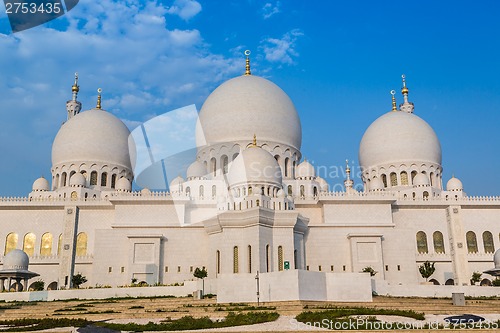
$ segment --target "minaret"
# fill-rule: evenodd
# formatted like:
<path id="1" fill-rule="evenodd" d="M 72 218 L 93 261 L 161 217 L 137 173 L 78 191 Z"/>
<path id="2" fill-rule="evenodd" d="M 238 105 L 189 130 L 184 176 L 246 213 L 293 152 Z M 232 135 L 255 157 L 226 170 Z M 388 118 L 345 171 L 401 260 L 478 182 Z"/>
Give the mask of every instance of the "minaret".
<path id="1" fill-rule="evenodd" d="M 405 76 L 403 73 L 402 78 L 403 85 L 402 90 L 402 92 L 404 100 L 404 103 L 400 105 L 400 110 L 409 113 L 413 113 L 414 109 L 414 104 L 408 100 L 408 93 L 409 91 L 406 85 Z"/>
<path id="2" fill-rule="evenodd" d="M 74 83 L 72 87 L 72 100 L 68 101 L 67 101 L 66 105 L 67 113 L 68 113 L 67 118 L 68 120 L 77 115 L 81 110 L 82 106 L 81 102 L 77 101 L 77 96 L 79 91 L 78 80 L 78 73 L 75 73 L 75 79 Z"/>
<path id="3" fill-rule="evenodd" d="M 350 171 L 349 162 L 350 161 L 346 160 L 346 178 L 344 182 L 345 188 L 346 193 L 349 193 L 353 191 L 353 181 L 350 177 Z"/>
<path id="4" fill-rule="evenodd" d="M 250 76 L 251 74 L 250 63 L 250 59 L 249 57 L 251 53 L 250 50 L 246 50 L 244 53 L 246 57 L 246 70 L 244 75 L 246 76 Z"/>

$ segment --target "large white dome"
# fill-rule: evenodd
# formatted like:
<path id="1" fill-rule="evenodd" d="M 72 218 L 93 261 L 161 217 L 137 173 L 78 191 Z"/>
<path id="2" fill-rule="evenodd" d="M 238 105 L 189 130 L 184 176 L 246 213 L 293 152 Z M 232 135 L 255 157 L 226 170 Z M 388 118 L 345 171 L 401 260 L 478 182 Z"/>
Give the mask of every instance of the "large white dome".
<path id="1" fill-rule="evenodd" d="M 96 162 L 107 163 L 120 166 L 131 169 L 131 164 L 129 152 L 128 140 L 130 132 L 122 121 L 110 113 L 102 110 L 94 109 L 80 113 L 73 117 L 63 124 L 54 141 L 52 148 L 52 165 L 54 166 L 66 163 L 79 162 Z"/>
<path id="2" fill-rule="evenodd" d="M 198 146 L 229 142 L 247 141 L 255 135 L 262 142 L 272 142 L 284 144 L 300 150 L 302 136 L 300 120 L 296 110 L 292 102 L 285 92 L 272 82 L 257 76 L 249 75 L 234 78 L 220 85 L 206 100 L 200 112 L 196 133 L 196 140 Z"/>
<path id="3" fill-rule="evenodd" d="M 401 111 L 395 111 L 384 114 L 371 124 L 366 131 L 360 143 L 359 160 L 361 167 L 366 170 L 375 167 L 392 163 L 427 163 L 441 165 L 442 156 L 440 143 L 433 129 L 423 120 L 414 114 Z"/>

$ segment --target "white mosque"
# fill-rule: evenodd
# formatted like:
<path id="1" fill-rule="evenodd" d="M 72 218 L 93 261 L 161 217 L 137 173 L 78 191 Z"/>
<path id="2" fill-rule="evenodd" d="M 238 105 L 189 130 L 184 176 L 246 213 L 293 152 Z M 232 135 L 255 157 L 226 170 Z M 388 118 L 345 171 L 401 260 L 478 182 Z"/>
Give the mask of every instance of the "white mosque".
<path id="1" fill-rule="evenodd" d="M 53 141 L 51 179 L 38 178 L 27 198 L 0 198 L 0 263 L 11 250 L 22 249 L 30 258 L 30 271 L 38 273 L 48 289 L 69 288 L 73 274 L 81 273 L 89 280 L 84 286 L 106 285 L 115 286 L 128 285 L 133 278 L 151 284 L 171 284 L 192 279 L 196 267 L 205 267 L 211 279 L 225 276 L 296 270 L 342 274 L 357 273 L 370 266 L 378 273 L 373 278 L 391 284 L 417 285 L 424 281 L 417 268 L 425 261 L 435 262 L 436 270 L 429 280 L 436 284 L 469 285 L 472 273 L 493 269 L 493 254 L 500 246 L 500 198 L 467 196 L 460 180 L 453 177 L 443 186 L 441 148 L 438 138 L 431 126 L 415 114 L 404 78 L 402 92 L 404 101 L 398 108 L 393 91 L 392 110 L 383 114 L 369 126 L 361 140 L 359 154 L 364 190 L 354 189 L 348 166 L 344 191 L 330 193 L 328 183 L 317 175 L 314 165 L 302 158 L 301 146 L 302 134 L 300 119 L 292 101 L 283 90 L 269 80 L 251 74 L 248 56 L 245 74 L 227 81 L 212 92 L 201 109 L 196 130 L 197 155 L 192 164 L 170 183 L 170 191 L 131 190 L 134 173 L 129 141 L 130 132 L 121 120 L 102 109 L 100 94 L 95 108 L 81 112 L 82 106 L 77 99 L 79 88 L 77 79 L 72 87 L 73 97 L 66 104 L 68 118 Z M 492 277 L 483 274 L 482 285 L 490 285 Z"/>

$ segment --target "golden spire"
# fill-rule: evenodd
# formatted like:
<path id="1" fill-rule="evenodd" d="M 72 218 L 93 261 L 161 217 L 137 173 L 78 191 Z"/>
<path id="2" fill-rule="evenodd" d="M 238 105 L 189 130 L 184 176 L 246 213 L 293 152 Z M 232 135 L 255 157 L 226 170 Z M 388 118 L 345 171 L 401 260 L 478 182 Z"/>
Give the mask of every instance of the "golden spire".
<path id="1" fill-rule="evenodd" d="M 246 70 L 244 75 L 247 76 L 251 75 L 250 64 L 250 59 L 249 57 L 251 53 L 250 50 L 246 50 L 244 53 L 246 57 Z"/>
<path id="2" fill-rule="evenodd" d="M 403 95 L 407 95 L 409 91 L 406 85 L 405 75 L 403 73 L 402 78 L 403 85 L 402 89 L 402 93 Z"/>
<path id="3" fill-rule="evenodd" d="M 396 93 L 395 90 L 391 90 L 391 92 L 390 92 L 392 96 L 392 111 L 397 111 L 397 107 L 396 103 L 395 94 Z"/>
<path id="4" fill-rule="evenodd" d="M 257 143 L 256 134 L 254 134 L 253 139 L 252 147 L 257 147 Z"/>
<path id="5" fill-rule="evenodd" d="M 74 85 L 72 87 L 72 92 L 76 92 L 77 93 L 79 92 L 78 79 L 78 74 L 76 71 L 74 75 L 75 76 Z"/>
<path id="6" fill-rule="evenodd" d="M 96 109 L 99 109 L 100 111 L 101 107 L 101 97 L 102 89 L 100 88 L 97 89 L 98 94 L 97 101 Z"/>
<path id="7" fill-rule="evenodd" d="M 346 161 L 346 168 L 347 178 L 349 178 L 350 172 L 349 162 L 347 158 Z"/>

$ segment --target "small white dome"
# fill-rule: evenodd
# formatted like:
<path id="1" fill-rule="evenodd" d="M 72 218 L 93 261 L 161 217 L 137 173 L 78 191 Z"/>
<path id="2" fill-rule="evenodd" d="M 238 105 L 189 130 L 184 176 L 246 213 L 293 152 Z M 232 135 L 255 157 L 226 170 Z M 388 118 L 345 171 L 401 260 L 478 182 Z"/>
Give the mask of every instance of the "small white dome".
<path id="1" fill-rule="evenodd" d="M 453 176 L 447 183 L 446 187 L 447 191 L 463 191 L 463 185 L 461 181 Z"/>
<path id="2" fill-rule="evenodd" d="M 131 182 L 125 177 L 121 177 L 116 183 L 115 189 L 119 191 L 130 192 L 132 188 Z"/>
<path id="3" fill-rule="evenodd" d="M 201 162 L 197 160 L 191 164 L 188 168 L 186 174 L 188 179 L 195 178 L 206 178 L 207 176 L 207 171 L 205 165 Z"/>
<path id="4" fill-rule="evenodd" d="M 278 189 L 277 196 L 279 198 L 285 198 L 286 196 L 284 191 L 282 190 L 284 189 L 280 189 L 279 191 Z"/>
<path id="5" fill-rule="evenodd" d="M 128 141 L 130 132 L 122 121 L 110 113 L 103 110 L 95 109 L 83 112 L 73 117 L 62 125 L 54 140 L 52 148 L 52 165 L 55 166 L 65 163 L 78 162 L 98 162 L 121 166 L 126 168 L 131 169 L 131 164 Z"/>
<path id="6" fill-rule="evenodd" d="M 493 261 L 494 259 L 495 268 L 500 269 L 500 249 L 497 249 L 494 255 Z"/>
<path id="7" fill-rule="evenodd" d="M 296 178 L 310 178 L 310 177 L 314 178 L 315 176 L 315 170 L 313 165 L 306 160 L 305 160 L 297 166 L 296 171 Z"/>
<path id="8" fill-rule="evenodd" d="M 372 179 L 371 179 L 369 183 L 369 191 L 377 191 L 384 190 L 384 185 L 381 179 L 377 177 Z"/>
<path id="9" fill-rule="evenodd" d="M 139 192 L 143 195 L 147 195 L 151 194 L 151 192 L 148 188 L 144 188 Z"/>
<path id="10" fill-rule="evenodd" d="M 41 177 L 34 181 L 32 188 L 32 191 L 36 192 L 41 191 L 48 191 L 50 190 L 50 186 L 48 181 L 43 177 Z"/>
<path id="11" fill-rule="evenodd" d="M 426 186 L 430 185 L 430 183 L 429 179 L 426 174 L 420 173 L 419 173 L 414 177 L 413 181 L 413 185 L 416 186 Z"/>
<path id="12" fill-rule="evenodd" d="M 369 170 L 372 168 L 392 163 L 425 163 L 441 165 L 442 156 L 440 143 L 432 127 L 419 117 L 412 113 L 408 113 L 403 111 L 396 111 L 384 114 L 372 123 L 365 132 L 360 143 L 359 156 L 359 161 L 363 170 Z"/>
<path id="13" fill-rule="evenodd" d="M 70 186 L 75 187 L 86 187 L 86 180 L 84 176 L 82 174 L 77 172 L 78 173 L 73 174 L 71 177 L 69 182 Z"/>
<path id="14" fill-rule="evenodd" d="M 245 184 L 270 184 L 282 187 L 282 178 L 281 169 L 274 157 L 267 151 L 259 147 L 251 147 L 244 150 L 232 163 L 227 176 L 229 187 Z"/>
<path id="15" fill-rule="evenodd" d="M 172 180 L 169 187 L 170 191 L 178 191 L 179 186 L 183 184 L 184 183 L 184 179 L 180 176 L 178 176 Z"/>
<path id="16" fill-rule="evenodd" d="M 323 192 L 328 192 L 329 188 L 329 186 L 325 179 L 324 179 L 321 177 L 316 177 L 316 181 L 318 182 L 320 186 L 320 190 Z"/>
<path id="17" fill-rule="evenodd" d="M 196 138 L 197 146 L 209 145 L 218 143 L 237 142 L 247 142 L 255 133 L 259 141 L 281 143 L 300 150 L 302 136 L 300 119 L 293 103 L 284 91 L 269 80 L 253 75 L 235 77 L 225 82 L 212 92 L 204 103 L 199 114 L 199 120 L 196 131 Z"/>
<path id="18" fill-rule="evenodd" d="M 27 254 L 23 251 L 18 249 L 14 249 L 9 252 L 4 258 L 3 269 L 6 270 L 28 270 L 29 262 L 29 258 Z"/>

